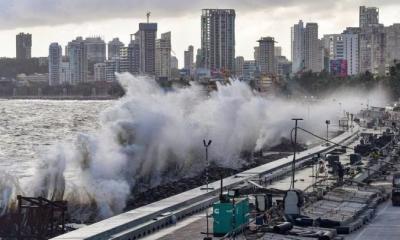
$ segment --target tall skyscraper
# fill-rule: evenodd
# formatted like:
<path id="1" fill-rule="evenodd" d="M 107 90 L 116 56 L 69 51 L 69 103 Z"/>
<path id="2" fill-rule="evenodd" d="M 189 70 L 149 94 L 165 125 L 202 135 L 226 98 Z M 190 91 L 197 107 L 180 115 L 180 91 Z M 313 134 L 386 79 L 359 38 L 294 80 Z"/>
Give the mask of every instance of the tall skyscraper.
<path id="1" fill-rule="evenodd" d="M 188 50 L 184 51 L 184 68 L 191 71 L 192 70 L 194 66 L 193 67 L 194 61 L 194 48 L 191 44 L 188 48 Z"/>
<path id="2" fill-rule="evenodd" d="M 140 52 L 139 45 L 135 43 L 131 43 L 128 47 L 129 61 L 129 68 L 130 73 L 135 74 L 139 74 L 140 72 Z"/>
<path id="3" fill-rule="evenodd" d="M 259 46 L 255 46 L 257 47 L 254 47 L 254 51 L 253 54 L 256 66 L 259 66 L 260 58 L 260 53 Z"/>
<path id="4" fill-rule="evenodd" d="M 62 52 L 62 47 L 57 43 L 51 43 L 49 47 L 49 54 L 48 58 L 49 64 L 49 84 L 50 86 L 54 86 L 61 85 L 60 77 L 61 73 Z"/>
<path id="5" fill-rule="evenodd" d="M 20 34 L 16 35 L 16 58 L 19 59 L 27 59 L 31 58 L 32 39 L 32 35 L 28 33 L 18 33 Z"/>
<path id="6" fill-rule="evenodd" d="M 327 50 L 329 57 L 330 60 L 344 59 L 344 43 L 343 36 L 340 34 L 325 34 L 322 39 L 324 48 Z"/>
<path id="7" fill-rule="evenodd" d="M 201 17 L 201 39 L 202 59 L 203 67 L 212 70 L 234 72 L 235 44 L 235 10 L 231 9 L 203 9 Z"/>
<path id="8" fill-rule="evenodd" d="M 102 38 L 98 37 L 91 37 L 85 39 L 85 43 L 87 50 L 87 58 L 89 62 L 94 63 L 100 63 L 105 61 L 106 59 L 106 44 Z"/>
<path id="9" fill-rule="evenodd" d="M 305 59 L 304 63 L 305 62 L 304 66 L 306 71 L 319 72 L 322 70 L 322 66 L 320 62 L 318 61 L 320 52 L 318 34 L 318 24 L 316 23 L 307 23 L 306 26 L 304 33 L 305 44 L 304 45 Z"/>
<path id="10" fill-rule="evenodd" d="M 116 77 L 115 73 L 118 72 L 119 72 L 119 57 L 116 57 L 110 60 L 108 60 L 104 63 L 106 64 L 105 70 L 106 80 L 108 82 L 112 82 L 116 81 Z"/>
<path id="11" fill-rule="evenodd" d="M 330 63 L 336 64 L 339 62 L 336 60 L 345 60 L 347 67 L 347 75 L 354 75 L 358 74 L 359 70 L 359 54 L 358 33 L 352 33 L 346 30 L 347 33 L 337 34 L 330 34 L 324 35 L 323 39 L 322 39 L 325 51 L 326 51 L 329 58 Z M 328 65 L 327 69 L 332 69 L 332 67 Z"/>
<path id="12" fill-rule="evenodd" d="M 259 40 L 258 39 L 259 45 L 259 63 L 260 73 L 265 74 L 274 74 L 275 72 L 275 65 L 274 61 L 275 57 L 275 48 L 274 46 L 275 42 L 274 38 L 270 37 L 264 37 Z"/>
<path id="13" fill-rule="evenodd" d="M 155 70 L 155 74 L 158 79 L 162 79 L 166 80 L 170 79 L 171 75 L 171 32 L 169 32 L 161 34 L 161 38 L 156 40 L 156 53 Z"/>
<path id="14" fill-rule="evenodd" d="M 235 74 L 237 77 L 241 77 L 243 74 L 244 57 L 242 56 L 237 56 L 235 59 Z"/>
<path id="15" fill-rule="evenodd" d="M 370 24 L 362 28 L 359 37 L 359 68 L 361 73 L 368 71 L 374 74 L 384 75 L 385 71 L 385 43 L 386 45 L 385 29 L 382 24 Z"/>
<path id="16" fill-rule="evenodd" d="M 304 39 L 304 25 L 302 20 L 301 20 L 291 28 L 291 49 L 292 69 L 292 73 L 296 73 L 304 69 L 305 60 Z"/>
<path id="17" fill-rule="evenodd" d="M 282 47 L 278 46 L 275 46 L 275 50 L 274 51 L 275 57 L 280 56 L 282 56 Z"/>
<path id="18" fill-rule="evenodd" d="M 129 72 L 132 74 L 139 74 L 140 70 L 140 48 L 139 41 L 140 40 L 136 39 L 137 34 L 131 34 L 130 44 L 129 42 L 127 49 L 128 50 L 127 55 L 129 67 Z"/>
<path id="19" fill-rule="evenodd" d="M 104 40 L 99 37 L 89 37 L 84 40 L 84 42 L 87 54 L 88 68 L 88 75 L 92 76 L 93 78 L 94 74 L 94 65 L 97 63 L 103 63 L 106 59 L 106 44 Z"/>
<path id="20" fill-rule="evenodd" d="M 63 84 L 71 84 L 71 75 L 70 66 L 69 62 L 63 62 L 65 61 L 61 62 L 60 71 L 60 83 Z"/>
<path id="21" fill-rule="evenodd" d="M 323 48 L 322 52 L 322 56 L 327 58 L 327 62 L 323 67 L 326 71 L 330 71 L 332 69 L 331 64 L 336 64 L 336 66 L 339 61 L 337 60 L 343 60 L 345 59 L 344 52 L 344 45 L 343 36 L 340 34 L 325 34 L 321 40 L 322 48 Z M 322 57 L 321 60 L 319 61 L 322 61 Z"/>
<path id="22" fill-rule="evenodd" d="M 257 75 L 258 71 L 257 65 L 255 60 L 245 60 L 243 64 L 243 74 L 241 79 L 244 81 L 251 82 L 249 81 L 254 80 L 256 75 Z"/>
<path id="23" fill-rule="evenodd" d="M 281 77 L 283 78 L 288 78 L 292 70 L 292 64 L 285 56 L 281 56 L 277 55 L 279 56 L 275 56 L 276 75 Z"/>
<path id="24" fill-rule="evenodd" d="M 178 60 L 175 56 L 171 56 L 171 69 L 178 69 L 179 68 L 178 64 Z"/>
<path id="25" fill-rule="evenodd" d="M 129 47 L 121 47 L 120 50 L 119 57 L 115 57 L 114 59 L 116 59 L 118 63 L 118 67 L 117 72 L 122 73 L 126 72 L 130 72 L 130 68 L 129 53 Z"/>
<path id="26" fill-rule="evenodd" d="M 108 58 L 109 60 L 115 57 L 119 57 L 120 49 L 120 48 L 124 47 L 124 43 L 123 43 L 118 39 L 120 38 L 114 38 L 113 40 L 108 42 Z"/>
<path id="27" fill-rule="evenodd" d="M 398 63 L 399 61 L 400 63 L 400 24 L 397 23 L 387 27 L 385 27 L 386 39 L 386 52 L 385 56 L 386 58 L 386 64 L 392 64 L 396 59 Z"/>
<path id="28" fill-rule="evenodd" d="M 350 75 L 355 75 L 359 73 L 359 36 L 358 34 L 350 33 L 344 33 L 342 34 L 344 46 L 344 59 L 346 59 L 347 63 L 347 74 Z"/>
<path id="29" fill-rule="evenodd" d="M 87 81 L 88 71 L 88 67 L 87 48 L 85 42 L 82 37 L 77 37 L 76 39 L 68 43 L 68 52 L 70 67 L 70 71 L 71 75 L 70 80 L 72 84 L 76 84 L 80 83 L 85 82 Z"/>
<path id="30" fill-rule="evenodd" d="M 197 69 L 200 68 L 204 67 L 203 60 L 202 50 L 200 47 L 198 50 L 197 48 L 196 57 L 196 67 Z"/>
<path id="31" fill-rule="evenodd" d="M 96 63 L 94 66 L 94 81 L 98 82 L 99 81 L 106 81 L 106 63 Z"/>
<path id="32" fill-rule="evenodd" d="M 374 74 L 378 74 L 383 75 L 385 71 L 386 34 L 384 26 L 381 24 L 379 24 L 379 9 L 375 7 L 369 7 L 361 6 L 359 13 L 359 72 L 362 73 L 368 71 Z"/>
<path id="33" fill-rule="evenodd" d="M 366 27 L 371 24 L 378 24 L 379 22 L 379 9 L 375 7 L 370 7 L 360 6 L 359 11 L 359 27 L 362 28 Z"/>
<path id="34" fill-rule="evenodd" d="M 135 35 L 135 40 L 138 45 L 139 53 L 139 72 L 143 74 L 155 75 L 155 49 L 157 33 L 157 23 L 139 23 L 139 31 Z"/>

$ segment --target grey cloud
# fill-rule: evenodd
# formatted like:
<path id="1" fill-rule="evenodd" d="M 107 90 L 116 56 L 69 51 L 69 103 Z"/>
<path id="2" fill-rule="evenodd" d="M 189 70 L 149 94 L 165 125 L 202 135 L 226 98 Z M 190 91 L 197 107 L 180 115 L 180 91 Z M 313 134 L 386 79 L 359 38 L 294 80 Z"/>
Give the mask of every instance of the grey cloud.
<path id="1" fill-rule="evenodd" d="M 151 11 L 155 17 L 159 18 L 170 17 L 176 17 L 186 15 L 199 15 L 202 8 L 233 8 L 242 13 L 264 10 L 272 12 L 278 7 L 293 7 L 298 8 L 298 12 L 306 14 L 309 11 L 314 11 L 329 12 L 335 9 L 345 9 L 347 5 L 352 7 L 356 7 L 360 4 L 365 4 L 369 5 L 374 4 L 381 6 L 391 4 L 396 4 L 397 0 L 371 0 L 367 1 L 357 0 L 354 1 L 344 0 L 327 1 L 323 0 L 225 0 L 203 0 L 199 1 L 181 0 L 0 0 L 0 29 L 12 29 L 20 27 L 26 27 L 86 22 L 91 21 L 118 18 L 145 18 L 145 14 L 147 10 Z"/>

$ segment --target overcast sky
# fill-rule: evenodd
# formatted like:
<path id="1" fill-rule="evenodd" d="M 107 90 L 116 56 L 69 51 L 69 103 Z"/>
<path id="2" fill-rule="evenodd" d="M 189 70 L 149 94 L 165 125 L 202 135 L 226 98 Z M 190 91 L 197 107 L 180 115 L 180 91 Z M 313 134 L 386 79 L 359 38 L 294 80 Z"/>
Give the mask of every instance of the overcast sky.
<path id="1" fill-rule="evenodd" d="M 33 34 L 33 56 L 47 56 L 50 42 L 58 42 L 64 46 L 72 39 L 78 36 L 101 36 L 107 42 L 114 37 L 119 37 L 123 42 L 127 43 L 129 39 L 129 34 L 137 31 L 138 23 L 146 20 L 146 12 L 151 11 L 151 22 L 158 22 L 158 35 L 167 31 L 172 31 L 172 48 L 179 60 L 179 65 L 183 66 L 183 52 L 188 45 L 194 45 L 196 50 L 200 45 L 200 17 L 202 8 L 232 8 L 236 10 L 236 56 L 243 56 L 247 59 L 253 59 L 253 48 L 261 36 L 272 36 L 283 49 L 283 54 L 290 58 L 290 27 L 300 19 L 306 22 L 317 22 L 319 26 L 319 35 L 330 33 L 339 33 L 348 26 L 358 26 L 358 9 L 360 5 L 380 7 L 380 22 L 389 25 L 400 22 L 400 0 L 217 0 L 205 0 L 201 1 L 189 0 L 0 0 L 0 56 L 15 57 L 15 35 L 20 32 L 28 32 Z"/>

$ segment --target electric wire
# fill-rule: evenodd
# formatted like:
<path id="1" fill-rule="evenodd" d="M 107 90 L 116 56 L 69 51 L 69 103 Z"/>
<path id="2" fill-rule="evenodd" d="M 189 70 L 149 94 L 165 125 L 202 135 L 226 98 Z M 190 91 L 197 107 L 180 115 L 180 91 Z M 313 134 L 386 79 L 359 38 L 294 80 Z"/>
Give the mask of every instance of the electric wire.
<path id="1" fill-rule="evenodd" d="M 318 135 L 311 132 L 303 128 L 299 127 L 297 128 L 317 138 L 329 143 L 333 144 L 333 145 L 342 147 L 347 149 L 354 150 L 354 148 L 346 146 L 347 145 L 342 145 L 338 143 L 332 141 L 323 137 L 318 136 Z"/>

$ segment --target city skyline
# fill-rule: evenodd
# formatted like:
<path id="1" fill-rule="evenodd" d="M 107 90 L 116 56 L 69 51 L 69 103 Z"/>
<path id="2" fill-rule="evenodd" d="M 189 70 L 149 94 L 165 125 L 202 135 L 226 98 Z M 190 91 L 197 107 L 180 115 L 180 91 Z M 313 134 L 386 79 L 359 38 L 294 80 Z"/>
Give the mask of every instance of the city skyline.
<path id="1" fill-rule="evenodd" d="M 139 22 L 144 22 L 147 9 L 152 12 L 151 21 L 159 24 L 158 38 L 162 32 L 172 31 L 172 49 L 179 60 L 179 67 L 183 66 L 183 53 L 189 45 L 193 45 L 195 50 L 200 47 L 200 24 L 201 8 L 215 7 L 215 3 L 207 1 L 198 2 L 191 6 L 185 6 L 176 5 L 175 17 L 151 3 L 141 6 L 130 14 L 133 18 L 127 18 L 129 14 L 122 12 L 117 19 L 114 13 L 107 15 L 103 8 L 110 5 L 105 1 L 96 1 L 96 10 L 98 18 L 88 14 L 86 18 L 81 16 L 83 11 L 93 2 L 86 1 L 80 12 L 80 18 L 75 19 L 69 8 L 74 5 L 76 1 L 72 1 L 64 10 L 64 14 L 56 22 L 53 15 L 44 12 L 51 10 L 53 6 L 47 6 L 39 11 L 44 11 L 43 16 L 27 23 L 24 19 L 34 18 L 28 14 L 24 18 L 19 16 L 20 12 L 14 12 L 13 7 L 7 6 L 7 2 L 0 3 L 4 10 L 2 15 L 4 24 L 0 28 L 0 40 L 3 44 L 0 48 L 0 57 L 15 57 L 15 35 L 22 31 L 32 33 L 32 57 L 47 56 L 49 43 L 58 42 L 64 47 L 69 41 L 77 36 L 87 37 L 92 36 L 100 36 L 107 42 L 118 36 L 126 45 L 129 41 L 129 34 L 134 33 Z M 279 3 L 275 1 L 268 1 L 270 6 L 265 7 L 258 1 L 247 1 L 256 11 L 239 1 L 233 1 L 230 5 L 223 1 L 217 6 L 236 9 L 236 56 L 242 56 L 246 59 L 252 59 L 254 45 L 258 45 L 257 40 L 264 36 L 274 37 L 277 42 L 275 46 L 282 46 L 282 54 L 290 58 L 290 27 L 300 19 L 306 22 L 317 22 L 319 26 L 319 37 L 325 34 L 334 33 L 341 33 L 347 26 L 358 26 L 358 9 L 359 5 L 375 6 L 380 8 L 380 22 L 388 26 L 399 21 L 392 6 L 396 4 L 395 1 L 356 1 L 349 3 L 344 1 L 332 3 L 328 11 L 322 7 L 329 3 L 318 3 L 314 1 L 308 1 L 298 6 L 289 1 Z M 27 1 L 15 1 L 21 11 L 30 7 L 35 10 Z M 125 3 L 127 8 L 132 7 L 131 2 L 120 0 L 116 2 Z M 15 16 L 15 21 L 5 20 L 6 16 Z M 265 19 L 265 24 L 253 24 L 259 22 L 259 19 Z M 311 6 L 315 7 L 315 12 L 309 12 Z M 54 20 L 51 27 L 49 21 Z"/>

